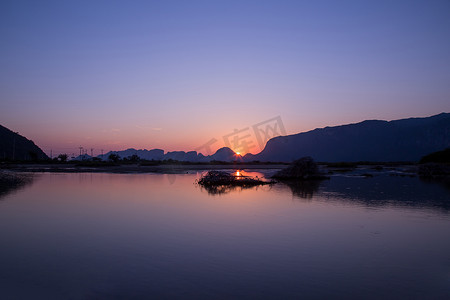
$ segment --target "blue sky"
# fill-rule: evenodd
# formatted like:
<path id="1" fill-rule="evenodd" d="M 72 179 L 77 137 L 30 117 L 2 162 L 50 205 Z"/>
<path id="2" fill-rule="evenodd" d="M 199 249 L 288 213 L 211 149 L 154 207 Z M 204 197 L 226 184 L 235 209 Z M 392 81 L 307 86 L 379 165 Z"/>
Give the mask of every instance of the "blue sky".
<path id="1" fill-rule="evenodd" d="M 214 147 L 221 147 L 221 137 L 235 129 L 240 129 L 280 115 L 289 134 L 321 127 L 361 121 L 365 119 L 395 119 L 416 116 L 427 116 L 450 110 L 450 1 L 2 1 L 0 5 L 0 123 L 32 139 L 46 151 L 70 152 L 80 146 L 118 150 L 128 148 L 161 148 L 167 150 L 192 150 L 214 137 L 220 141 Z"/>

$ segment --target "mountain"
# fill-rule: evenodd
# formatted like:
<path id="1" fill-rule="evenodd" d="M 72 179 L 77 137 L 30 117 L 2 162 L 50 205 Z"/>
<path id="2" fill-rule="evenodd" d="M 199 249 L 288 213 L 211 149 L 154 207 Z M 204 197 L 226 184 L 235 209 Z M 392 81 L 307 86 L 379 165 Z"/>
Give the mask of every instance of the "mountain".
<path id="1" fill-rule="evenodd" d="M 35 160 L 48 159 L 48 156 L 32 141 L 16 133 L 5 127 L 0 125 L 0 160 L 6 159 L 13 160 Z"/>
<path id="2" fill-rule="evenodd" d="M 345 161 L 349 162 L 362 161 L 417 161 L 424 155 L 450 147 L 450 113 L 442 113 L 431 117 L 402 119 L 393 121 L 369 120 L 358 123 L 317 129 L 292 135 L 275 137 L 268 141 L 263 151 L 256 155 L 248 154 L 244 156 L 244 161 L 272 161 L 289 162 L 305 156 L 311 156 L 315 161 L 330 162 L 336 162 Z"/>
<path id="3" fill-rule="evenodd" d="M 170 159 L 180 161 L 184 161 L 197 162 L 201 161 L 201 159 L 197 153 L 196 151 L 191 151 L 187 152 L 181 151 L 172 151 L 174 152 L 169 152 L 163 156 L 162 160 L 168 160 Z"/>
<path id="4" fill-rule="evenodd" d="M 210 161 L 214 160 L 215 161 L 224 161 L 228 162 L 235 161 L 242 161 L 242 158 L 235 153 L 234 151 L 227 147 L 225 147 L 218 149 L 215 154 L 205 157 Z"/>
<path id="5" fill-rule="evenodd" d="M 81 154 L 83 155 L 78 155 L 77 157 L 70 159 L 72 160 L 83 161 L 87 160 L 91 160 L 92 158 L 93 157 L 87 154 Z"/>
<path id="6" fill-rule="evenodd" d="M 450 147 L 450 113 L 443 113 L 435 116 L 423 118 L 413 118 L 390 121 L 374 120 L 367 120 L 359 123 L 315 129 L 310 131 L 287 136 L 281 136 L 270 139 L 263 151 L 256 155 L 248 154 L 243 157 L 238 156 L 229 148 L 225 147 L 218 150 L 213 155 L 205 156 L 195 151 L 175 151 L 164 153 L 163 149 L 155 149 L 149 150 L 143 149 L 137 150 L 132 148 L 121 151 L 111 151 L 98 157 L 103 160 L 108 160 L 109 155 L 113 153 L 123 159 L 136 155 L 142 159 L 151 160 L 170 160 L 196 162 L 225 161 L 230 162 L 234 161 L 289 162 L 305 156 L 311 156 L 314 160 L 323 162 L 358 161 L 417 161 L 424 155 Z"/>
<path id="7" fill-rule="evenodd" d="M 126 150 L 120 151 L 111 151 L 103 155 L 96 156 L 103 160 L 108 160 L 109 154 L 117 154 L 121 158 L 127 158 L 133 155 L 136 155 L 142 159 L 151 160 L 170 160 L 168 159 L 179 161 L 200 162 L 221 161 L 225 161 L 229 162 L 234 161 L 238 161 L 242 160 L 240 156 L 237 156 L 230 148 L 224 147 L 216 151 L 213 155 L 205 156 L 202 154 L 195 151 L 191 151 L 187 152 L 183 151 L 176 151 L 168 152 L 164 155 L 164 150 L 159 149 L 145 150 L 138 150 L 131 148 Z M 78 156 L 75 160 L 90 159 L 90 157 L 82 157 Z"/>
<path id="8" fill-rule="evenodd" d="M 138 155 L 141 159 L 152 160 L 162 160 L 164 156 L 164 150 L 160 149 L 154 149 L 150 150 L 142 149 L 137 150 L 133 148 L 129 148 L 129 149 L 121 151 L 111 151 L 103 155 L 96 156 L 99 158 L 103 160 L 108 160 L 109 155 L 111 154 L 115 154 L 119 155 L 121 159 L 129 157 L 133 155 Z"/>

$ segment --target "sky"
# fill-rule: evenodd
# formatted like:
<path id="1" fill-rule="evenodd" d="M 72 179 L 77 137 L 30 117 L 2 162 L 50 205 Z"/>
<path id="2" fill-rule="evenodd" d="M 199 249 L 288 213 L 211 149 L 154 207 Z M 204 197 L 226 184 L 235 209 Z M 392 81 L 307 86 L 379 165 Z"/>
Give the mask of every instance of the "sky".
<path id="1" fill-rule="evenodd" d="M 279 125 L 283 125 L 285 134 L 293 134 L 321 127 L 360 122 L 366 119 L 390 120 L 411 117 L 423 117 L 450 111 L 450 1 L 263 1 L 110 1 L 39 1 L 1 0 L 0 8 L 0 124 L 31 139 L 48 154 L 78 153 L 80 145 L 98 155 L 101 150 L 148 149 L 213 151 L 225 145 L 224 137 L 237 130 L 252 146 L 239 151 L 258 153 L 264 145 L 258 143 L 253 125 L 277 118 L 278 126 L 271 134 L 282 133 Z M 200 147 L 214 138 L 209 150 Z"/>

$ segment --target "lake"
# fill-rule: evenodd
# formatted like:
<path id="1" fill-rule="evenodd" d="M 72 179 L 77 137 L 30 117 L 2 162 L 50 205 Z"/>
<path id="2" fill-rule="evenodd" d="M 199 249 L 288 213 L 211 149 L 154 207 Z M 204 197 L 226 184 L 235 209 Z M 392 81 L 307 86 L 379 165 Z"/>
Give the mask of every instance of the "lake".
<path id="1" fill-rule="evenodd" d="M 197 171 L 190 171 L 185 174 L 110 174 L 88 173 L 35 173 L 32 181 L 17 189 L 7 191 L 0 196 L 0 295 L 2 299 L 142 299 L 157 298 L 170 299 L 185 298 L 208 299 L 300 299 L 349 298 L 366 299 L 450 299 L 450 190 L 447 186 L 414 178 L 382 174 L 369 178 L 345 176 L 334 176 L 322 182 L 291 185 L 279 184 L 242 189 L 228 189 L 209 191 L 195 184 L 201 173 Z M 265 175 L 250 171 L 250 175 Z"/>

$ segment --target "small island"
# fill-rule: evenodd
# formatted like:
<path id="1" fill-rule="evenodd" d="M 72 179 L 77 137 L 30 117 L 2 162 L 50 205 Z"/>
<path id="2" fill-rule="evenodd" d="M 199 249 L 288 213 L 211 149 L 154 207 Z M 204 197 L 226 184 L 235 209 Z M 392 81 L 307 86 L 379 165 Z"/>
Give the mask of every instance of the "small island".
<path id="1" fill-rule="evenodd" d="M 238 171 L 232 174 L 222 171 L 208 171 L 206 175 L 204 175 L 199 181 L 198 179 L 198 184 L 205 187 L 218 186 L 231 186 L 250 187 L 260 185 L 272 184 L 275 181 L 266 181 L 259 178 L 255 178 L 248 176 L 243 175 Z"/>

